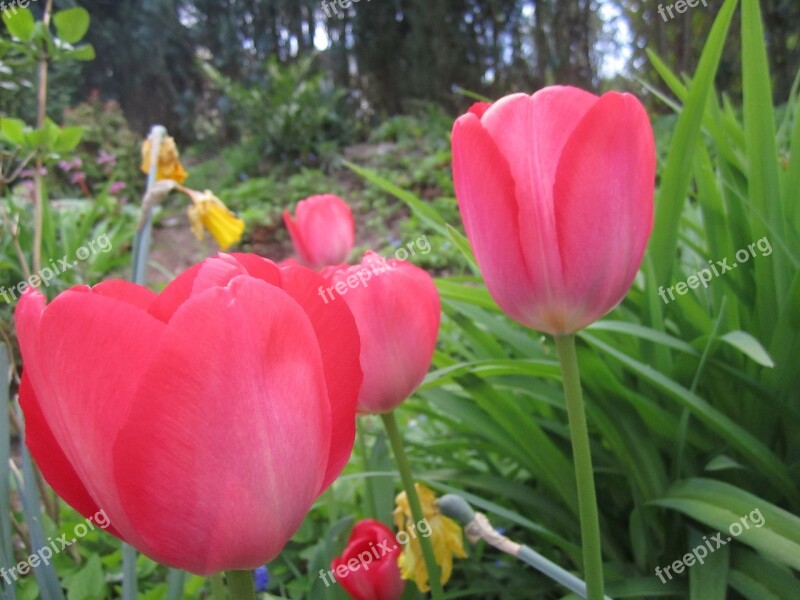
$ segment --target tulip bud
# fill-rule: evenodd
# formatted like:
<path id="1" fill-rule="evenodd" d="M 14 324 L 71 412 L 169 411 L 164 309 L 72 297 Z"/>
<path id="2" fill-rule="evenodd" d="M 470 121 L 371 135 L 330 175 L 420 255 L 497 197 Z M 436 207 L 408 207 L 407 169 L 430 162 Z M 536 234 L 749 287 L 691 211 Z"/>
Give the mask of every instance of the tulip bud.
<path id="1" fill-rule="evenodd" d="M 334 267 L 324 270 L 322 275 L 329 283 L 325 298 L 327 302 L 346 302 L 355 318 L 361 339 L 361 362 L 364 379 L 359 398 L 359 411 L 363 413 L 383 413 L 391 411 L 401 403 L 419 386 L 430 367 L 440 324 L 440 298 L 432 279 L 426 271 L 405 261 L 387 260 L 369 251 L 360 265 Z"/>
<path id="2" fill-rule="evenodd" d="M 337 265 L 346 261 L 354 245 L 355 228 L 352 212 L 346 202 L 338 196 L 328 194 L 308 198 L 298 203 L 293 220 L 289 210 L 283 212 L 284 220 L 298 256 L 307 266 L 317 269 L 327 266 Z"/>

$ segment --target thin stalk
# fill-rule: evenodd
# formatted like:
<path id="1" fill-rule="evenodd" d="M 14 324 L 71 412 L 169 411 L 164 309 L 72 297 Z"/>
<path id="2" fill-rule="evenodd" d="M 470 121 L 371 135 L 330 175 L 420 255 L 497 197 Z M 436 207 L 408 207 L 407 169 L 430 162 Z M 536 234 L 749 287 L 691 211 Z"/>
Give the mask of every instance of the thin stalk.
<path id="1" fill-rule="evenodd" d="M 497 549 L 526 563 L 536 569 L 543 574 L 581 597 L 586 598 L 586 584 L 582 580 L 552 561 L 526 546 L 522 546 L 504 536 L 497 530 L 493 526 L 485 514 L 475 512 L 462 496 L 455 494 L 446 494 L 439 499 L 437 503 L 439 508 L 443 514 L 459 522 L 464 526 L 468 539 L 474 544 L 480 539 Z M 612 600 L 606 596 L 604 600 Z"/>
<path id="2" fill-rule="evenodd" d="M 43 159 L 41 153 L 37 153 L 35 165 L 34 181 L 35 185 L 34 198 L 34 234 L 33 257 L 33 272 L 39 273 L 41 266 L 41 256 L 44 198 L 41 172 L 43 168 Z M 39 52 L 38 65 L 37 129 L 45 127 L 46 117 L 48 82 L 48 66 L 47 45 L 43 42 Z M 49 28 L 52 12 L 53 0 L 47 0 L 44 8 L 43 19 L 44 28 Z"/>
<path id="3" fill-rule="evenodd" d="M 36 482 L 39 489 L 43 504 L 46 512 L 58 527 L 60 524 L 60 518 L 58 502 L 58 498 L 54 491 L 48 487 L 41 472 L 39 469 L 35 469 Z"/>
<path id="4" fill-rule="evenodd" d="M 226 571 L 225 573 L 231 598 L 238 600 L 257 600 L 255 589 L 255 584 L 253 575 L 251 571 Z"/>
<path id="5" fill-rule="evenodd" d="M 140 226 L 135 233 L 133 248 L 133 269 L 132 282 L 144 286 L 146 275 L 152 227 L 152 206 L 142 206 L 143 213 Z M 154 126 L 150 131 L 151 149 L 150 164 L 145 197 L 155 184 L 157 180 L 158 159 L 162 142 L 167 132 L 163 126 Z"/>
<path id="6" fill-rule="evenodd" d="M 5 215 L 2 216 L 7 229 L 10 233 L 12 242 L 14 246 L 17 257 L 25 279 L 28 280 L 31 278 L 31 271 L 26 258 L 19 242 L 18 231 L 17 225 L 12 223 L 10 219 Z"/>
<path id="7" fill-rule="evenodd" d="M 360 426 L 357 430 L 357 438 L 359 449 L 363 462 L 364 472 L 371 472 L 372 470 L 368 454 L 368 448 L 364 431 Z M 369 516 L 374 519 L 379 519 L 376 502 L 373 491 L 373 487 L 370 480 L 365 480 L 365 498 L 367 505 Z"/>
<path id="8" fill-rule="evenodd" d="M 181 570 L 174 569 L 170 569 L 167 579 L 168 588 L 167 593 L 166 600 L 180 600 L 183 596 L 186 578 L 186 572 Z M 223 596 L 222 600 L 226 600 Z"/>
<path id="9" fill-rule="evenodd" d="M 122 600 L 136 600 L 138 587 L 136 563 L 137 561 L 137 550 L 125 542 L 122 542 L 123 573 Z"/>
<path id="10" fill-rule="evenodd" d="M 584 568 L 584 577 L 586 581 L 588 600 L 603 600 L 604 593 L 600 531 L 595 486 L 586 416 L 581 387 L 574 335 L 555 336 L 555 341 L 562 372 L 563 387 L 568 414 L 577 485 Z"/>
<path id="11" fill-rule="evenodd" d="M 210 582 L 212 600 L 228 600 L 228 597 L 224 582 L 223 573 L 219 573 L 209 578 Z"/>
<path id="12" fill-rule="evenodd" d="M 727 298 L 723 295 L 720 305 L 719 313 L 711 333 L 706 343 L 690 387 L 690 392 L 695 393 L 702 373 L 709 357 L 713 343 L 715 342 L 725 313 Z M 676 458 L 673 473 L 673 479 L 676 480 L 680 479 L 683 468 L 684 456 L 689 427 L 690 418 L 691 414 L 688 408 L 684 407 L 679 424 L 676 446 L 677 446 Z M 676 512 L 673 514 L 676 519 L 680 517 Z"/>
<path id="13" fill-rule="evenodd" d="M 412 516 L 416 524 L 424 521 L 425 517 L 415 486 L 414 481 L 394 412 L 394 411 L 381 415 L 395 458 L 411 510 Z M 429 577 L 429 583 L 431 590 L 431 595 L 434 600 L 442 600 L 444 596 L 439 567 L 436 561 L 430 537 L 420 537 L 419 541 Z"/>
<path id="14" fill-rule="evenodd" d="M 35 158 L 36 152 L 34 151 L 27 155 L 7 176 L 5 175 L 0 176 L 0 183 L 6 185 L 18 179 L 22 171 L 27 167 L 29 162 Z M 2 191 L 1 187 L 0 191 Z"/>

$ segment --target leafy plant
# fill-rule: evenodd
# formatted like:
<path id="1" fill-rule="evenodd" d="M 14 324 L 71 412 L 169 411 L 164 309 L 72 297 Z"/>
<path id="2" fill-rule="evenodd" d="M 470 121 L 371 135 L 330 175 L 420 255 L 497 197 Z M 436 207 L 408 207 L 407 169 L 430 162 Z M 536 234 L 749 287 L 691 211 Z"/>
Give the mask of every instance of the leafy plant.
<path id="1" fill-rule="evenodd" d="M 789 201 L 800 179 L 800 105 L 796 92 L 780 124 L 774 117 L 758 2 L 742 1 L 743 118 L 713 89 L 714 72 L 737 2 L 730 0 L 722 7 L 695 76 L 686 85 L 653 55 L 654 62 L 677 101 L 669 101 L 679 114 L 661 169 L 656 228 L 642 277 L 618 310 L 578 335 L 583 343 L 579 349 L 593 435 L 608 592 L 611 597 L 792 598 L 798 588 L 796 550 L 800 535 L 798 475 L 800 401 L 796 363 L 800 338 L 800 258 L 796 255 L 800 234 L 796 202 Z M 427 465 L 426 480 L 440 490 L 459 492 L 504 525 L 508 535 L 571 567 L 579 568 L 577 518 L 563 399 L 552 344 L 509 321 L 496 307 L 478 276 L 440 278 L 445 317 L 434 369 L 406 413 L 418 425 L 409 431 L 418 470 Z M 478 580 L 494 591 L 480 597 L 514 597 L 526 580 L 539 587 L 539 597 L 559 597 L 559 591 L 533 574 L 498 566 L 466 564 L 454 593 L 476 594 Z M 765 516 L 763 526 L 745 531 L 710 560 L 662 584 L 654 570 L 672 563 L 709 537 L 757 508 Z M 732 256 L 766 237 L 773 249 L 754 259 L 665 305 L 658 287 L 668 286 L 716 260 Z M 474 266 L 466 240 L 421 199 L 375 173 L 358 171 L 403 201 L 433 231 L 448 236 Z"/>
<path id="2" fill-rule="evenodd" d="M 249 174 L 256 173 L 263 160 L 296 161 L 307 164 L 318 164 L 335 148 L 349 139 L 352 131 L 351 120 L 347 117 L 346 92 L 329 84 L 322 72 L 316 69 L 314 56 L 309 56 L 289 65 L 283 65 L 274 57 L 265 63 L 263 78 L 253 85 L 244 86 L 224 76 L 208 64 L 203 67 L 210 81 L 223 95 L 223 116 L 236 127 L 245 145 L 252 149 L 253 164 L 245 165 Z"/>
<path id="3" fill-rule="evenodd" d="M 134 195 L 143 191 L 139 184 L 143 179 L 140 169 L 141 160 L 139 136 L 132 131 L 117 101 L 103 101 L 96 95 L 92 95 L 88 100 L 64 112 L 64 124 L 68 126 L 81 127 L 84 132 L 80 143 L 71 156 L 80 158 L 87 180 L 96 184 L 95 190 L 104 189 L 112 179 L 125 182 Z"/>

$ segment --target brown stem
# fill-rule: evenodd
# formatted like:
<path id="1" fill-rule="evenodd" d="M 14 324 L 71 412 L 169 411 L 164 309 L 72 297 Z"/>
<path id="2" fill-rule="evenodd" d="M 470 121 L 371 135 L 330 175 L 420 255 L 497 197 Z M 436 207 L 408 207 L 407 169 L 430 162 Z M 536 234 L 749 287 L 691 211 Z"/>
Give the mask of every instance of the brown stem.
<path id="1" fill-rule="evenodd" d="M 0 323 L 0 337 L 5 345 L 8 357 L 10 371 L 13 375 L 9 382 L 11 382 L 16 374 L 16 362 L 15 358 L 12 344 L 10 339 L 8 335 L 2 326 L 2 323 Z M 3 375 L 4 374 L 0 373 L 0 380 L 3 380 Z"/>
<path id="2" fill-rule="evenodd" d="M 18 435 L 22 435 L 24 427 L 22 425 L 15 412 L 9 404 L 8 411 L 9 415 L 9 419 L 11 426 L 12 430 L 16 432 Z"/>
<path id="3" fill-rule="evenodd" d="M 60 524 L 60 519 L 58 502 L 58 498 L 45 481 L 41 471 L 37 468 L 35 468 L 36 481 L 44 506 L 46 512 L 57 526 Z"/>
<path id="4" fill-rule="evenodd" d="M 29 280 L 31 276 L 31 271 L 26 258 L 19 242 L 18 231 L 17 225 L 12 223 L 8 216 L 4 214 L 3 219 L 9 232 L 12 237 L 12 241 L 23 273 L 26 280 Z"/>
<path id="5" fill-rule="evenodd" d="M 34 199 L 34 235 L 33 258 L 33 271 L 39 273 L 41 266 L 41 255 L 43 220 L 43 188 L 41 172 L 43 165 L 42 154 L 38 153 L 36 160 L 36 165 L 34 177 L 35 186 Z M 39 78 L 37 128 L 42 129 L 45 125 L 46 119 L 48 76 L 48 60 L 46 43 L 43 42 L 39 52 L 38 72 Z M 45 28 L 49 28 L 54 0 L 47 0 L 44 10 L 43 21 Z"/>
<path id="6" fill-rule="evenodd" d="M 0 176 L 0 183 L 6 185 L 11 183 L 17 179 L 20 175 L 22 171 L 26 168 L 29 162 L 35 158 L 36 154 L 35 152 L 32 152 L 21 161 L 13 171 L 9 172 L 9 174 Z M 0 172 L 2 169 L 0 167 Z M 8 162 L 11 164 L 11 161 Z"/>

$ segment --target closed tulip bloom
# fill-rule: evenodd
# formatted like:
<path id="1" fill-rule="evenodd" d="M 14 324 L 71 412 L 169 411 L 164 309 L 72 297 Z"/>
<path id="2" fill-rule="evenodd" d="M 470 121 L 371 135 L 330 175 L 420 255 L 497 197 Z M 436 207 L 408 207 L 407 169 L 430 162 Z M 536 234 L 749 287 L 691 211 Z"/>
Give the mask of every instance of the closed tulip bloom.
<path id="1" fill-rule="evenodd" d="M 652 128 L 643 105 L 634 96 L 612 92 L 599 97 L 572 87 L 548 87 L 531 96 L 516 93 L 489 106 L 479 105 L 456 121 L 452 137 L 454 178 L 460 210 L 471 245 L 491 296 L 509 316 L 531 328 L 555 335 L 572 334 L 605 315 L 624 298 L 639 268 L 652 229 L 656 158 Z"/>
<path id="2" fill-rule="evenodd" d="M 402 597 L 405 585 L 398 564 L 397 545 L 394 533 L 379 521 L 369 519 L 361 521 L 355 525 L 342 555 L 333 559 L 331 568 L 336 577 L 336 581 L 343 587 L 353 600 L 398 600 Z"/>
<path id="3" fill-rule="evenodd" d="M 317 269 L 340 264 L 346 261 L 349 256 L 354 244 L 355 227 L 351 209 L 343 199 L 334 195 L 328 194 L 310 197 L 298 203 L 294 220 L 289 211 L 284 211 L 283 217 L 297 254 L 307 266 Z"/>
<path id="4" fill-rule="evenodd" d="M 341 302 L 346 302 L 355 318 L 361 338 L 361 364 L 364 376 L 358 403 L 359 413 L 386 413 L 397 407 L 419 386 L 430 367 L 440 324 L 440 299 L 432 278 L 426 271 L 405 261 L 384 259 L 372 252 L 368 252 L 361 264 L 327 269 L 322 273 L 334 298 L 323 297 L 328 306 Z"/>
<path id="5" fill-rule="evenodd" d="M 321 307 L 316 292 L 322 277 L 304 267 L 281 268 L 255 255 L 219 255 L 188 269 L 159 294 L 121 280 L 67 290 L 47 305 L 44 295 L 30 289 L 20 300 L 14 316 L 25 369 L 19 397 L 25 415 L 27 444 L 50 486 L 84 517 L 103 509 L 111 521 L 110 531 L 160 563 L 206 576 L 223 570 L 250 570 L 274 559 L 297 529 L 316 498 L 327 488 L 347 462 L 354 442 L 356 399 L 361 379 L 358 332 L 346 303 Z"/>

